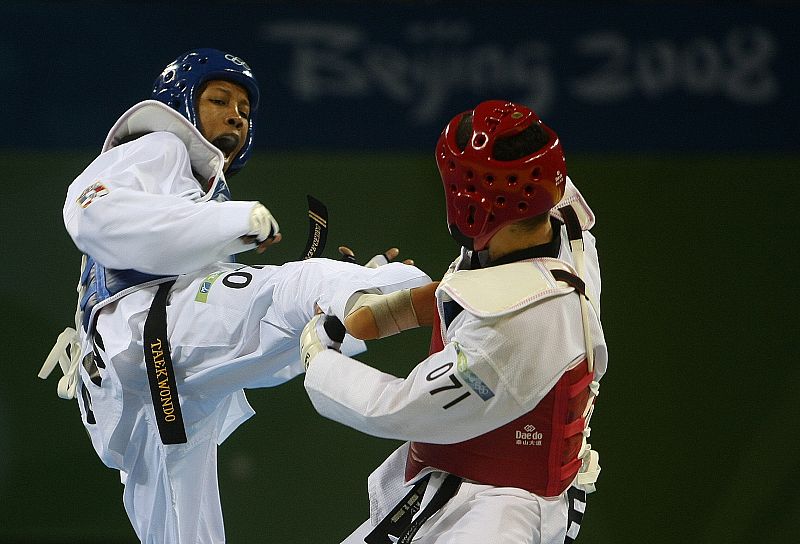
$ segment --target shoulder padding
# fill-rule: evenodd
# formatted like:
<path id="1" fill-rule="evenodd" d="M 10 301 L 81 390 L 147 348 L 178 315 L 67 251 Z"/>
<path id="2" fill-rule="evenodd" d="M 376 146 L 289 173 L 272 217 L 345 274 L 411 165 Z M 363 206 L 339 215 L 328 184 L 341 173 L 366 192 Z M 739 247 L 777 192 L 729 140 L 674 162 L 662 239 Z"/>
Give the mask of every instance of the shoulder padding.
<path id="1" fill-rule="evenodd" d="M 519 310 L 548 298 L 573 292 L 574 288 L 554 278 L 551 270 L 560 269 L 575 274 L 573 267 L 564 261 L 552 258 L 538 258 L 532 260 L 519 262 L 477 270 L 463 270 L 446 274 L 437 290 L 437 296 L 442 299 L 455 301 L 469 313 L 479 317 L 501 316 Z"/>

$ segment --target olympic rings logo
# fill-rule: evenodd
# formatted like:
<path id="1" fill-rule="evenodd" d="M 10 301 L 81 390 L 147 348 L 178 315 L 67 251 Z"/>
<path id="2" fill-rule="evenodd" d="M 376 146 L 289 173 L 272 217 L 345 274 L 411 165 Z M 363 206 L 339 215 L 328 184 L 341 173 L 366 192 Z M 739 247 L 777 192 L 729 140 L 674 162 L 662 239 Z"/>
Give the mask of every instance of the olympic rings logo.
<path id="1" fill-rule="evenodd" d="M 226 60 L 227 60 L 237 65 L 249 70 L 250 69 L 249 67 L 243 60 L 236 56 L 228 53 L 227 52 L 224 56 Z"/>

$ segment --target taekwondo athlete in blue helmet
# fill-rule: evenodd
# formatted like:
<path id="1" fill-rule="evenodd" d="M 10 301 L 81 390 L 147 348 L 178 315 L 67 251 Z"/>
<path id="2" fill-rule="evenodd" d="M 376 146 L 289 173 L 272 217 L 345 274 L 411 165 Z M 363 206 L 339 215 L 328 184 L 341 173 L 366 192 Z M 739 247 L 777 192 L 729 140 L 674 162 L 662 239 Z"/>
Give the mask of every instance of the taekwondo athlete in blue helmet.
<path id="1" fill-rule="evenodd" d="M 111 129 L 101 153 L 69 186 L 63 213 L 68 232 L 83 255 L 74 328 L 67 328 L 60 336 L 39 374 L 44 379 L 59 363 L 64 374 L 57 387 L 61 398 L 77 398 L 83 422 L 98 455 L 108 467 L 118 470 L 124 485 L 123 504 L 139 540 L 149 543 L 219 543 L 225 540 L 216 469 L 218 444 L 253 414 L 243 389 L 279 385 L 303 372 L 298 345 L 299 334 L 317 310 L 346 318 L 351 305 L 363 292 L 384 293 L 415 288 L 431 280 L 415 267 L 395 262 L 372 269 L 347 262 L 313 258 L 280 266 L 246 266 L 231 262 L 229 255 L 265 246 L 279 237 L 277 223 L 261 203 L 233 201 L 224 176 L 242 169 L 252 149 L 259 90 L 249 66 L 241 58 L 213 49 L 197 49 L 183 55 L 167 66 L 155 82 L 152 98 L 129 108 Z M 348 336 L 342 348 L 355 354 L 363 344 Z"/>

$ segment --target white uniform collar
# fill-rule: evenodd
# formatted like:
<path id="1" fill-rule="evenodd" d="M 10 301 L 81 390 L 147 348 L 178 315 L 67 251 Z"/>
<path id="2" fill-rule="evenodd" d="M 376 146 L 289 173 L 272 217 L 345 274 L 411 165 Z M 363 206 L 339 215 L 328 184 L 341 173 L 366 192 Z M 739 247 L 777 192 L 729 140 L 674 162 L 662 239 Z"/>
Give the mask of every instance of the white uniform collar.
<path id="1" fill-rule="evenodd" d="M 105 152 L 119 144 L 122 139 L 132 134 L 163 131 L 172 133 L 179 137 L 184 143 L 188 151 L 192 167 L 204 180 L 214 179 L 224 179 L 223 173 L 224 159 L 222 152 L 211 144 L 194 125 L 179 113 L 161 102 L 154 100 L 145 100 L 135 105 L 128 110 L 119 118 L 110 131 L 104 143 L 102 151 Z"/>
<path id="2" fill-rule="evenodd" d="M 567 177 L 565 192 L 562 198 L 556 206 L 551 210 L 550 215 L 557 218 L 563 222 L 563 218 L 557 209 L 567 205 L 571 205 L 575 211 L 580 223 L 582 230 L 586 231 L 591 229 L 595 222 L 595 215 L 582 195 L 569 177 Z"/>

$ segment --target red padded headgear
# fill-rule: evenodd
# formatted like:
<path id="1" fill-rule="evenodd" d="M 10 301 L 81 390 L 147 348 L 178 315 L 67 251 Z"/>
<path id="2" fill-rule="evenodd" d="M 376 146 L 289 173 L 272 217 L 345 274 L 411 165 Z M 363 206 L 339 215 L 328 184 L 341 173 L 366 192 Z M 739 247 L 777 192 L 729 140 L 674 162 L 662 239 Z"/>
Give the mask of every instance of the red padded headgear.
<path id="1" fill-rule="evenodd" d="M 452 236 L 466 248 L 483 251 L 494 234 L 505 225 L 547 212 L 562 199 L 566 182 L 566 165 L 559 138 L 555 132 L 543 123 L 533 111 L 524 106 L 505 101 L 492 100 L 480 103 L 472 112 L 463 112 L 451 120 L 442 133 L 436 146 L 436 157 L 445 192 L 448 225 Z M 529 155 L 510 161 L 498 160 L 492 157 L 495 144 L 498 140 L 518 134 L 537 123 L 548 137 L 547 144 Z M 472 131 L 464 151 L 460 150 L 456 142 L 459 123 L 464 115 L 473 113 Z"/>

